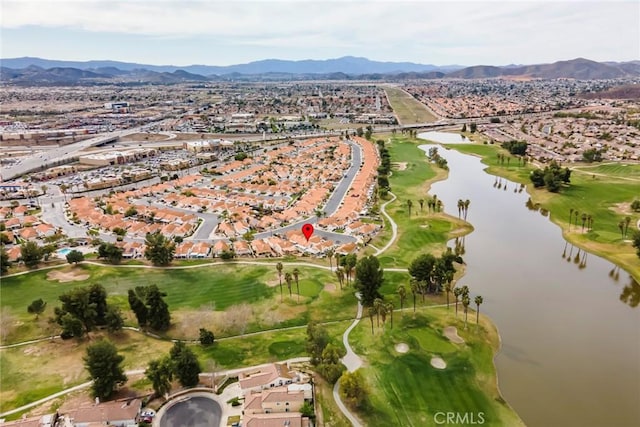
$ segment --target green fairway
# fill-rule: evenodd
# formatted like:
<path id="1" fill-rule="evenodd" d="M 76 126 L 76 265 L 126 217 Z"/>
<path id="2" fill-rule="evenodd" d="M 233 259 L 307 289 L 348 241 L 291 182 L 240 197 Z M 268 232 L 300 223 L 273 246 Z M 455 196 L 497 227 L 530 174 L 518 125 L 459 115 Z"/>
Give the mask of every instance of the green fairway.
<path id="1" fill-rule="evenodd" d="M 497 333 L 491 324 L 483 318 L 479 329 L 472 323 L 465 332 L 462 314 L 456 321 L 452 307 L 448 313 L 446 308 L 420 309 L 417 315 L 405 312 L 404 317 L 396 312 L 394 329 L 390 329 L 388 319 L 385 331 L 375 325 L 373 336 L 369 319 L 364 319 L 351 335 L 350 341 L 357 353 L 366 355 L 368 364 L 362 369 L 368 381 L 369 399 L 367 408 L 359 414 L 368 425 L 435 425 L 435 415 L 440 412 L 449 412 L 483 414 L 484 425 L 501 426 L 507 425 L 512 426 L 523 425 L 516 414 L 500 397 L 495 380 L 495 369 L 493 365 L 493 353 L 498 345 Z M 442 335 L 442 328 L 449 325 L 456 325 L 466 344 L 454 344 Z M 429 364 L 433 355 L 443 358 L 448 366 L 442 370 L 434 368 Z M 395 348 L 395 344 L 408 344 L 408 353 L 399 353 Z"/>
<path id="2" fill-rule="evenodd" d="M 3 278 L 0 289 L 3 309 L 8 311 L 20 321 L 10 334 L 2 337 L 4 343 L 17 342 L 58 333 L 58 328 L 47 323 L 47 318 L 53 315 L 54 306 L 59 305 L 58 297 L 63 293 L 76 287 L 99 283 L 106 287 L 110 302 L 117 304 L 128 317 L 128 325 L 135 326 L 127 301 L 127 291 L 138 286 L 156 284 L 167 294 L 165 299 L 171 311 L 176 313 L 174 327 L 167 334 L 183 339 L 196 339 L 197 325 L 185 330 L 180 325 L 182 315 L 203 313 L 202 322 L 207 322 L 206 311 L 220 312 L 230 307 L 245 304 L 258 307 L 260 312 L 274 311 L 279 314 L 264 325 L 252 318 L 246 319 L 247 324 L 244 330 L 250 332 L 273 328 L 306 324 L 310 318 L 319 321 L 338 320 L 352 317 L 355 310 L 355 298 L 349 290 L 335 290 L 337 280 L 334 274 L 325 270 L 307 267 L 298 267 L 301 301 L 297 301 L 295 281 L 292 286 L 293 297 L 289 299 L 287 287 L 283 279 L 284 304 L 280 304 L 280 290 L 276 267 L 232 264 L 168 270 L 158 269 L 103 267 L 85 264 L 74 267 L 64 266 L 54 270 L 39 271 L 17 276 Z M 26 307 L 34 300 L 40 298 L 44 299 L 48 305 L 45 312 L 37 322 L 34 316 L 27 313 Z M 80 280 L 61 283 L 50 278 L 54 271 L 64 274 L 89 276 Z M 322 292 L 328 283 L 333 292 Z M 285 265 L 283 273 L 294 269 Z"/>
<path id="3" fill-rule="evenodd" d="M 638 177 L 640 173 L 640 164 L 614 164 L 583 166 L 578 166 L 571 175 L 571 182 L 569 186 L 563 187 L 559 193 L 551 193 L 543 189 L 535 189 L 529 179 L 529 174 L 534 165 L 523 167 L 498 165 L 497 154 L 501 148 L 489 145 L 460 144 L 448 146 L 464 153 L 480 155 L 484 164 L 489 165 L 487 172 L 525 184 L 533 202 L 550 212 L 550 220 L 562 227 L 564 237 L 572 243 L 595 254 L 608 259 L 631 273 L 636 279 L 640 281 L 640 262 L 630 241 L 622 237 L 618 224 L 628 216 L 631 220 L 630 231 L 640 218 L 640 213 L 631 211 L 629 204 L 635 199 L 640 197 L 640 181 Z M 575 214 L 573 224 L 569 226 L 569 216 L 572 209 L 580 213 L 591 215 L 593 219 L 593 230 L 582 230 L 581 219 L 576 227 Z"/>
<path id="4" fill-rule="evenodd" d="M 409 139 L 403 136 L 393 136 L 388 146 L 393 164 L 401 165 L 394 167 L 390 180 L 391 189 L 398 199 L 387 206 L 386 211 L 398 225 L 398 239 L 379 259 L 383 267 L 407 267 L 419 253 L 429 252 L 438 254 L 444 250 L 446 242 L 453 237 L 471 232 L 472 228 L 470 224 L 442 213 L 428 212 L 427 199 L 433 196 L 429 194 L 429 188 L 432 182 L 446 177 L 446 172 L 430 164 L 424 152 L 418 148 L 418 141 Z M 372 243 L 378 248 L 383 246 L 390 238 L 387 225 L 385 234 L 377 237 Z M 408 200 L 412 201 L 411 214 L 409 214 Z M 423 199 L 423 207 L 419 206 Z"/>

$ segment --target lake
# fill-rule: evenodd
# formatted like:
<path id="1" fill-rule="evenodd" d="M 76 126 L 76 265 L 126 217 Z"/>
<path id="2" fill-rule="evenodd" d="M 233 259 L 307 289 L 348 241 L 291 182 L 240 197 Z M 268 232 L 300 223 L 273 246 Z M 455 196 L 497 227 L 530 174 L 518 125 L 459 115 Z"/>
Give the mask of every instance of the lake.
<path id="1" fill-rule="evenodd" d="M 457 199 L 470 199 L 467 219 L 476 229 L 464 239 L 466 273 L 457 285 L 469 285 L 472 300 L 478 293 L 485 298 L 480 310 L 488 314 L 497 326 L 502 340 L 502 348 L 496 359 L 499 384 L 502 394 L 529 426 L 640 426 L 640 310 L 637 306 L 640 295 L 640 286 L 629 274 L 603 259 L 574 247 L 563 239 L 560 228 L 551 222 L 546 213 L 527 207 L 528 193 L 520 185 L 485 173 L 479 158 L 440 147 L 438 152 L 447 159 L 450 170 L 449 179 L 434 184 L 430 192 L 443 201 L 447 213 L 457 217 Z M 425 151 L 432 145 L 422 145 Z"/>

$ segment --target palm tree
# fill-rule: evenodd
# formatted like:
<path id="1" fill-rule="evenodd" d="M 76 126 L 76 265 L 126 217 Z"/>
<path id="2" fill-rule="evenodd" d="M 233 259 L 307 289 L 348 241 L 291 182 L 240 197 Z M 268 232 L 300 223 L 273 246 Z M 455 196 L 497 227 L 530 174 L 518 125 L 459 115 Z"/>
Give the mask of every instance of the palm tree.
<path id="1" fill-rule="evenodd" d="M 466 294 L 462 299 L 462 303 L 464 308 L 465 318 L 465 330 L 467 327 L 467 323 L 468 307 L 470 303 L 470 300 L 468 296 Z"/>
<path id="2" fill-rule="evenodd" d="M 345 277 L 344 270 L 341 268 L 337 268 L 335 271 L 336 276 L 339 282 L 340 289 L 342 290 L 343 280 L 344 282 Z"/>
<path id="3" fill-rule="evenodd" d="M 380 325 L 380 321 L 379 317 L 380 315 L 381 309 L 384 305 L 384 303 L 382 299 L 380 298 L 376 298 L 373 303 L 373 307 L 376 309 L 377 315 L 377 324 L 378 328 Z"/>
<path id="4" fill-rule="evenodd" d="M 425 203 L 424 199 L 419 199 L 418 201 L 420 205 L 420 210 L 422 214 L 423 209 L 424 201 Z"/>
<path id="5" fill-rule="evenodd" d="M 300 293 L 299 286 L 299 276 L 300 272 L 298 268 L 294 268 L 292 273 L 296 283 L 297 288 L 298 302 L 299 302 Z"/>
<path id="6" fill-rule="evenodd" d="M 371 321 L 371 325 L 372 335 L 374 334 L 374 330 L 373 327 L 374 327 L 373 323 L 373 319 L 374 315 L 376 315 L 377 312 L 376 309 L 372 306 L 368 308 L 368 313 Z"/>
<path id="7" fill-rule="evenodd" d="M 477 307 L 476 320 L 476 324 L 478 324 L 480 309 L 479 310 L 480 305 L 483 303 L 483 297 L 479 295 L 475 297 L 474 301 Z"/>
<path id="8" fill-rule="evenodd" d="M 447 310 L 449 310 L 449 296 L 452 290 L 452 286 L 451 283 L 446 283 L 444 289 L 446 293 L 447 301 Z"/>
<path id="9" fill-rule="evenodd" d="M 387 305 L 386 308 L 390 315 L 391 326 L 391 330 L 393 327 L 393 315 L 394 307 L 393 302 L 390 301 Z"/>
<path id="10" fill-rule="evenodd" d="M 386 321 L 386 317 L 388 312 L 388 306 L 383 302 L 379 305 L 378 309 L 380 316 L 382 319 L 382 325 L 383 329 L 384 329 Z"/>
<path id="11" fill-rule="evenodd" d="M 404 300 L 405 300 L 407 295 L 406 292 L 406 288 L 402 285 L 400 285 L 398 289 L 398 293 L 400 301 L 400 309 L 402 313 L 403 304 Z"/>
<path id="12" fill-rule="evenodd" d="M 283 297 L 282 280 L 282 275 L 283 265 L 280 261 L 276 264 L 276 268 L 278 272 L 280 289 L 281 293 L 281 302 L 283 301 Z"/>
<path id="13" fill-rule="evenodd" d="M 290 299 L 292 296 L 292 282 L 293 280 L 292 275 L 290 272 L 286 272 L 285 275 L 285 281 L 287 284 L 290 295 Z"/>
<path id="14" fill-rule="evenodd" d="M 576 210 L 574 211 L 575 217 L 575 223 L 576 227 L 577 227 L 579 215 L 580 215 L 578 211 Z"/>
<path id="15" fill-rule="evenodd" d="M 571 227 L 573 215 L 574 209 L 572 208 L 570 208 L 570 212 L 569 225 L 569 232 L 571 229 Z"/>
<path id="16" fill-rule="evenodd" d="M 627 236 L 629 225 L 631 221 L 631 219 L 628 215 L 626 218 L 625 216 L 625 231 L 624 233 L 625 237 Z"/>
<path id="17" fill-rule="evenodd" d="M 453 291 L 455 298 L 455 302 L 456 316 L 457 318 L 458 308 L 458 304 L 459 298 L 462 293 L 462 289 L 458 287 L 454 287 Z"/>
<path id="18" fill-rule="evenodd" d="M 419 288 L 418 283 L 415 279 L 412 278 L 410 281 L 410 287 L 413 297 L 413 310 L 415 314 L 416 308 L 416 292 L 417 294 Z"/>
<path id="19" fill-rule="evenodd" d="M 330 263 L 330 272 L 332 269 L 332 260 L 335 253 L 335 251 L 333 247 L 331 248 L 329 248 L 326 253 Z"/>
<path id="20" fill-rule="evenodd" d="M 408 211 L 409 216 L 411 216 L 411 211 L 413 204 L 413 203 L 411 199 L 408 199 L 406 203 L 407 203 Z"/>
<path id="21" fill-rule="evenodd" d="M 625 224 L 624 221 L 620 221 L 618 224 L 618 226 L 621 232 L 621 236 L 624 240 L 624 228 Z"/>
<path id="22" fill-rule="evenodd" d="M 582 213 L 581 217 L 582 221 L 582 230 L 581 230 L 583 233 L 585 224 L 587 218 L 587 214 L 586 213 Z"/>
<path id="23" fill-rule="evenodd" d="M 468 210 L 470 204 L 470 200 L 468 199 L 467 199 L 463 202 L 464 204 L 464 219 L 466 222 Z"/>

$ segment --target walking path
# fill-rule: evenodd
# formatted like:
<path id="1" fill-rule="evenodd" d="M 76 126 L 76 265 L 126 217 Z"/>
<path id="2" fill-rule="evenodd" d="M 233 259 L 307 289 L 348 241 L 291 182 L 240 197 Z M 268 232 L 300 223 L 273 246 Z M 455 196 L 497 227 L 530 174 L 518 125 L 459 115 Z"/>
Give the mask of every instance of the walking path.
<path id="1" fill-rule="evenodd" d="M 396 196 L 391 192 L 388 193 L 392 195 L 392 198 L 381 206 L 381 213 L 386 217 L 389 222 L 391 226 L 392 232 L 392 236 L 388 243 L 383 247 L 375 252 L 373 256 L 378 256 L 390 248 L 395 241 L 397 237 L 397 225 L 390 216 L 386 213 L 386 206 L 392 202 L 396 200 Z"/>

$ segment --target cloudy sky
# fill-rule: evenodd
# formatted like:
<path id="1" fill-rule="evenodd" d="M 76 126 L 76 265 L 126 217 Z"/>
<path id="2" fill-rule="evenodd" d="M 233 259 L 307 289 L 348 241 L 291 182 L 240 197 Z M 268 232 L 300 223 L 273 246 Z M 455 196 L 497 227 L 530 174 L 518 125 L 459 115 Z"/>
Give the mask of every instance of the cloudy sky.
<path id="1" fill-rule="evenodd" d="M 210 0 L 206 1 L 174 0 L 0 0 L 1 24 L 1 58 L 34 56 L 52 59 L 75 60 L 107 59 L 161 65 L 229 65 L 270 58 L 298 60 L 334 58 L 349 55 L 384 61 L 407 61 L 440 65 L 455 64 L 467 65 L 486 64 L 495 65 L 540 63 L 583 57 L 600 61 L 608 60 L 623 61 L 640 59 L 640 1 L 624 1 L 435 1 L 354 0 L 326 1 L 299 0 L 283 1 Z"/>

